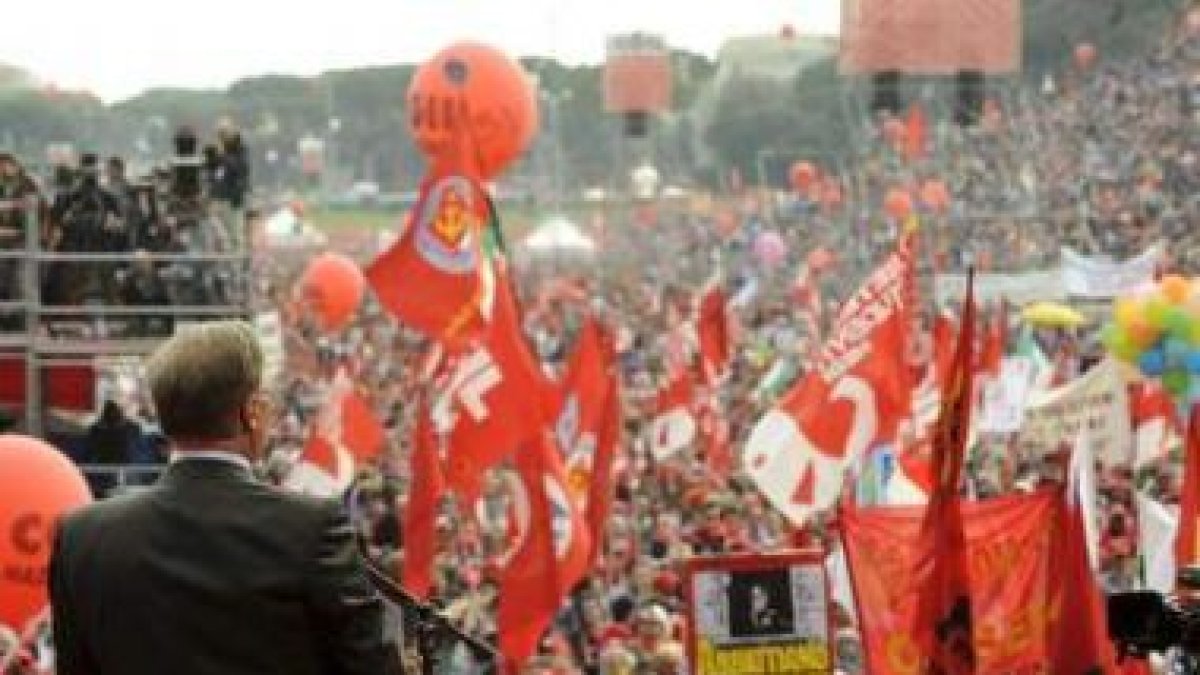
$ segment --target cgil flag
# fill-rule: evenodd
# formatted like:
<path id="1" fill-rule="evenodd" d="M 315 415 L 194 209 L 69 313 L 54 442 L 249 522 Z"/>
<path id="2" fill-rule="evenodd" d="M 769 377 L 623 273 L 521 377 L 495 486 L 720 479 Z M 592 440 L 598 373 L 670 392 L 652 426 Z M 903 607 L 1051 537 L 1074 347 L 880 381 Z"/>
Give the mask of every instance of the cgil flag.
<path id="1" fill-rule="evenodd" d="M 899 422 L 910 415 L 912 395 L 911 373 L 905 358 L 915 296 L 913 234 L 902 237 L 894 251 L 872 274 L 841 309 L 831 335 L 822 348 L 814 366 L 753 428 L 744 452 L 745 469 L 773 506 L 796 524 L 803 523 L 813 511 L 830 507 L 840 494 L 846 465 L 871 447 L 893 441 Z"/>
<path id="2" fill-rule="evenodd" d="M 550 624 L 570 591 L 586 574 L 591 554 L 591 543 L 581 514 L 568 493 L 563 468 L 551 434 L 544 433 L 530 445 L 518 452 L 516 458 L 517 479 L 514 483 L 516 542 L 507 559 L 501 576 L 497 620 L 500 650 L 506 665 L 513 672 L 534 654 L 543 633 Z"/>
<path id="3" fill-rule="evenodd" d="M 357 391 L 345 368 L 339 368 L 329 386 L 325 400 L 318 413 L 309 438 L 301 454 L 301 469 L 298 473 L 305 476 L 306 487 L 301 487 L 302 491 L 315 492 L 331 496 L 345 490 L 354 479 L 357 467 L 376 458 L 386 441 L 386 431 L 368 404 Z"/>

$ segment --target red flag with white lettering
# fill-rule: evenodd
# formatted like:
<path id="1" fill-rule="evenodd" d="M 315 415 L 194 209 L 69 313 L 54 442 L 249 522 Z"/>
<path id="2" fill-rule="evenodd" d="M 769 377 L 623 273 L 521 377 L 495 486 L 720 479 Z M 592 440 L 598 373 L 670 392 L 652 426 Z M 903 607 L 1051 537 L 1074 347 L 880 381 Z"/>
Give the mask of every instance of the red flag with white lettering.
<path id="1" fill-rule="evenodd" d="M 497 619 L 500 652 L 509 668 L 518 667 L 535 653 L 538 642 L 570 591 L 586 575 L 591 545 L 581 514 L 568 494 L 562 465 L 550 434 L 546 433 L 516 455 L 517 476 L 515 497 L 518 543 L 501 576 Z"/>
<path id="2" fill-rule="evenodd" d="M 1189 413 L 1189 418 L 1184 449 L 1184 474 L 1180 500 L 1180 521 L 1175 543 L 1176 561 L 1176 570 L 1200 562 L 1200 494 L 1200 416 L 1194 407 Z"/>
<path id="3" fill-rule="evenodd" d="M 492 320 L 483 339 L 456 353 L 444 353 L 433 388 L 438 394 L 433 403 L 432 416 L 437 433 L 448 434 L 448 454 L 445 475 L 449 487 L 464 496 L 477 495 L 482 473 L 536 437 L 548 416 L 545 408 L 549 386 L 523 335 L 518 309 L 502 263 L 498 263 Z"/>
<path id="4" fill-rule="evenodd" d="M 570 493 L 582 504 L 586 504 L 599 447 L 600 430 L 606 415 L 612 370 L 612 358 L 610 342 L 603 329 L 594 318 L 588 317 L 580 328 L 575 349 L 562 382 L 559 406 L 554 422 L 555 439 L 563 455 Z"/>
<path id="5" fill-rule="evenodd" d="M 869 276 L 857 293 L 842 306 L 833 333 L 824 345 L 812 370 L 759 421 L 748 440 L 745 455 L 746 469 L 773 506 L 797 524 L 804 522 L 812 511 L 829 507 L 839 497 L 847 464 L 874 445 L 893 440 L 898 423 L 910 414 L 912 395 L 911 373 L 906 355 L 916 290 L 913 263 L 915 241 L 907 234 L 898 243 L 896 250 Z"/>

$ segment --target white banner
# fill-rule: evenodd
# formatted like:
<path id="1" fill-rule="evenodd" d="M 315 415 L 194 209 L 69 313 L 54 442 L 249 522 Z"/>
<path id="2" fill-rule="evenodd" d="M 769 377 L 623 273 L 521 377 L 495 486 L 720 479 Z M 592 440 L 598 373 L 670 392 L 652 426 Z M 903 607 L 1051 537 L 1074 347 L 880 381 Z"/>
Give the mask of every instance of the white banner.
<path id="1" fill-rule="evenodd" d="M 987 433 L 1014 433 L 1020 430 L 1024 422 L 1026 406 L 1034 378 L 1033 362 L 1029 358 L 1017 356 L 1003 359 L 999 377 L 985 379 L 982 388 L 982 403 L 978 430 Z"/>
<path id="2" fill-rule="evenodd" d="M 992 273 L 977 273 L 975 277 L 975 296 L 978 303 L 985 304 L 1006 300 L 1014 305 L 1024 305 L 1039 301 L 1058 301 L 1066 299 L 1067 294 L 1060 271 L 1050 270 L 1010 274 Z M 966 289 L 966 274 L 937 274 L 934 279 L 934 291 L 936 302 L 941 306 L 959 306 Z"/>
<path id="3" fill-rule="evenodd" d="M 1160 242 L 1134 258 L 1121 262 L 1086 256 L 1066 247 L 1061 248 L 1062 262 L 1061 272 L 1062 283 L 1069 295 L 1082 298 L 1106 299 L 1130 292 L 1142 286 L 1152 283 L 1163 254 L 1163 248 Z"/>
<path id="4" fill-rule="evenodd" d="M 1019 448 L 1041 456 L 1073 447 L 1076 438 L 1085 424 L 1093 453 L 1102 462 L 1109 465 L 1130 462 L 1132 453 L 1133 441 L 1129 415 L 1128 392 L 1116 362 L 1109 358 L 1075 381 L 1056 389 L 1036 391 L 1031 394 L 1026 407 L 1025 422 L 1019 437 Z"/>

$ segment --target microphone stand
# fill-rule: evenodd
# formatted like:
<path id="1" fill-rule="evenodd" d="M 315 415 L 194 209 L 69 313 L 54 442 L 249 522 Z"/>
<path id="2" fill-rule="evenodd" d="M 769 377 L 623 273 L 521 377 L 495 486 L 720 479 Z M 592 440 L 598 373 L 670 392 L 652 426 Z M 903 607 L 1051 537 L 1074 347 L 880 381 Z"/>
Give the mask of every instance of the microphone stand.
<path id="1" fill-rule="evenodd" d="M 471 651 L 475 661 L 486 664 L 486 672 L 495 672 L 497 653 L 490 645 L 460 629 L 454 622 L 431 605 L 416 598 L 367 558 L 366 570 L 373 584 L 386 599 L 401 607 L 406 637 L 410 632 L 416 636 L 424 675 L 434 675 L 441 659 L 440 655 L 446 645 L 458 642 L 465 644 Z"/>
<path id="2" fill-rule="evenodd" d="M 419 599 L 407 591 L 371 559 L 367 541 L 357 526 L 360 487 L 356 481 L 347 491 L 344 497 L 352 522 L 356 523 L 356 540 L 368 577 L 372 584 L 385 598 L 401 608 L 404 636 L 416 635 L 422 675 L 436 675 L 443 648 L 460 641 L 471 650 L 473 659 L 484 666 L 486 674 L 496 673 L 498 657 L 495 649 L 483 641 L 463 631 L 451 620 L 430 604 Z"/>

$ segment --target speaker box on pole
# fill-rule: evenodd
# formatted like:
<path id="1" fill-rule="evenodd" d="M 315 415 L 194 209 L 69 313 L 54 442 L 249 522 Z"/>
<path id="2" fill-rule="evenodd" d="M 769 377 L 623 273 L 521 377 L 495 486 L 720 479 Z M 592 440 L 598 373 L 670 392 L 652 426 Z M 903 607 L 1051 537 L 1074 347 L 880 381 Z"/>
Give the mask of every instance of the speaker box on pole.
<path id="1" fill-rule="evenodd" d="M 956 76 L 956 87 L 955 122 L 960 126 L 974 126 L 979 124 L 983 116 L 985 81 L 983 71 L 971 70 L 969 71 L 959 71 Z"/>
<path id="2" fill-rule="evenodd" d="M 894 116 L 900 115 L 901 109 L 901 103 L 899 89 L 901 74 L 897 71 L 880 71 L 873 76 L 873 88 L 871 104 L 871 109 L 873 113 L 887 112 Z"/>

